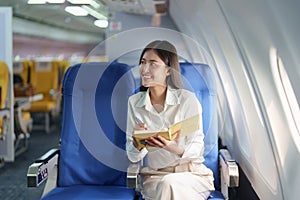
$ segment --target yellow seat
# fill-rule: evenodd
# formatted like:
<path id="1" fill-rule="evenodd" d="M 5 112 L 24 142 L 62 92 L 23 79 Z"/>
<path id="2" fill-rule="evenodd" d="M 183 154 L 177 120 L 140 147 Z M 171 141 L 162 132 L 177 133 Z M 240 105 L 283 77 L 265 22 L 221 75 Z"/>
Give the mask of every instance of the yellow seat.
<path id="1" fill-rule="evenodd" d="M 32 62 L 28 60 L 23 60 L 25 61 L 15 62 L 13 64 L 13 71 L 14 75 L 18 75 L 22 80 L 14 81 L 14 96 L 17 97 L 25 97 L 34 93 L 32 92 L 27 92 L 25 95 L 25 92 L 18 92 L 17 88 L 23 89 L 27 88 L 30 84 L 30 78 L 31 74 L 30 74 L 32 66 Z M 15 131 L 17 135 L 20 134 L 28 134 L 31 132 L 33 120 L 32 119 L 30 112 L 26 111 L 23 110 L 27 108 L 31 105 L 19 105 L 22 107 L 16 108 L 15 109 L 15 117 L 14 115 L 15 121 Z"/>
<path id="2" fill-rule="evenodd" d="M 22 61 L 16 62 L 13 63 L 13 73 L 18 75 L 22 78 L 23 82 L 23 84 L 30 84 L 30 80 L 32 65 L 32 61 L 26 60 Z"/>
<path id="3" fill-rule="evenodd" d="M 60 63 L 57 61 L 50 62 L 33 62 L 31 73 L 31 78 L 30 82 L 35 89 L 37 94 L 43 94 L 43 99 L 36 101 L 32 102 L 29 111 L 32 113 L 45 113 L 45 130 L 47 133 L 50 132 L 50 126 L 52 117 L 57 115 L 60 111 L 61 94 L 60 93 L 58 71 Z"/>

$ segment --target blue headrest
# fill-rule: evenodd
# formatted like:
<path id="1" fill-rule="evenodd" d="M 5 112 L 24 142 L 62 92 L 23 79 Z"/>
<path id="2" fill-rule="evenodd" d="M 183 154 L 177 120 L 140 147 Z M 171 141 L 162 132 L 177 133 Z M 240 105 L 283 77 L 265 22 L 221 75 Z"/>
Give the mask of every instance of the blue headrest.
<path id="1" fill-rule="evenodd" d="M 125 150 L 126 134 L 127 101 L 134 91 L 134 81 L 128 65 L 114 62 L 115 63 L 87 63 L 77 64 L 69 68 L 66 73 L 63 80 L 63 115 L 61 145 L 61 152 L 59 160 L 59 173 L 58 186 L 64 186 L 77 185 L 81 184 L 88 185 L 126 185 L 126 170 L 129 164 Z"/>
<path id="2" fill-rule="evenodd" d="M 184 87 L 189 90 L 195 93 L 202 106 L 203 129 L 205 137 L 204 139 L 205 147 L 204 156 L 205 160 L 204 164 L 208 167 L 214 172 L 215 182 L 215 186 L 219 186 L 218 153 L 218 131 L 217 110 L 216 85 L 213 73 L 209 66 L 205 64 L 185 63 L 180 63 L 181 71 L 183 78 Z"/>

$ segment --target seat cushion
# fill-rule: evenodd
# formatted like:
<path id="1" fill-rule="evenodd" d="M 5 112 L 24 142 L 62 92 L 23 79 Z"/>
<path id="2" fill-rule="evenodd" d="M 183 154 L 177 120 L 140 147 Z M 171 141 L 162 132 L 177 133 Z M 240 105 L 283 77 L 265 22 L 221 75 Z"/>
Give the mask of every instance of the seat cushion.
<path id="1" fill-rule="evenodd" d="M 224 200 L 223 194 L 219 191 L 213 191 L 210 195 L 208 199 L 209 200 Z M 142 194 L 139 198 L 139 200 L 145 200 L 142 198 Z"/>
<path id="2" fill-rule="evenodd" d="M 213 191 L 210 195 L 208 199 L 209 200 L 224 200 L 224 198 L 223 194 L 219 191 L 215 190 L 217 191 Z"/>
<path id="3" fill-rule="evenodd" d="M 45 101 L 41 100 L 43 101 L 32 102 L 31 106 L 29 110 L 31 112 L 49 112 L 53 109 L 55 108 L 55 102 L 47 101 Z"/>
<path id="4" fill-rule="evenodd" d="M 117 186 L 111 186 L 79 185 L 75 185 L 77 186 L 61 187 L 56 188 L 44 197 L 43 196 L 42 200 L 97 200 L 101 199 L 110 200 L 114 199 L 115 200 L 125 200 L 134 199 L 135 195 L 135 193 L 134 189 L 129 189 L 125 187 Z"/>

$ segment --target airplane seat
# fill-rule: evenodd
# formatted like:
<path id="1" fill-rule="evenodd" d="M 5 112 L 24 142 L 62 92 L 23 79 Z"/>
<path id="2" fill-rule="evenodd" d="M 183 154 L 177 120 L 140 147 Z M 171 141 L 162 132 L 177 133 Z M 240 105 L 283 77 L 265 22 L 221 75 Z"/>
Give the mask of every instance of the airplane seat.
<path id="1" fill-rule="evenodd" d="M 28 186 L 37 186 L 42 181 L 48 178 L 42 200 L 59 199 L 120 199 L 125 200 L 134 199 L 136 194 L 134 189 L 130 189 L 126 187 L 126 171 L 129 164 L 125 149 L 126 137 L 126 127 L 127 105 L 128 98 L 134 93 L 134 81 L 128 65 L 115 62 L 111 63 L 105 63 L 91 62 L 87 63 L 77 64 L 68 68 L 63 80 L 63 105 L 62 128 L 60 150 L 50 150 L 47 155 L 39 159 L 29 167 L 27 176 L 28 178 Z M 48 176 L 43 176 L 45 168 Z M 58 173 L 54 172 L 58 167 Z"/>
<path id="2" fill-rule="evenodd" d="M 33 101 L 30 108 L 27 110 L 33 113 L 45 113 L 45 121 L 44 128 L 46 133 L 50 132 L 51 121 L 52 117 L 59 115 L 60 110 L 61 94 L 59 89 L 58 72 L 58 61 L 53 61 L 51 62 L 33 62 L 31 73 L 31 83 L 36 90 L 36 94 L 42 94 L 43 98 L 37 101 Z"/>
<path id="3" fill-rule="evenodd" d="M 5 138 L 8 133 L 10 116 L 9 108 L 7 103 L 9 86 L 9 71 L 8 67 L 5 62 L 0 61 L 0 105 L 0 140 L 5 140 Z"/>
<path id="4" fill-rule="evenodd" d="M 13 65 L 14 81 L 14 95 L 15 99 L 20 98 L 24 98 L 32 96 L 35 94 L 35 90 L 30 84 L 30 74 L 31 68 L 30 61 L 26 60 L 19 62 L 14 62 Z M 31 132 L 32 128 L 33 120 L 29 111 L 25 111 L 30 107 L 30 103 L 25 103 L 21 101 L 16 100 L 15 103 L 16 103 L 15 108 L 15 114 L 14 118 L 15 122 L 15 132 L 18 134 L 28 134 Z"/>
<path id="5" fill-rule="evenodd" d="M 215 81 L 214 76 L 212 71 L 208 65 L 204 64 L 190 63 L 186 62 L 184 63 L 180 63 L 181 72 L 184 86 L 184 88 L 193 92 L 196 96 L 200 102 L 202 106 L 202 112 L 204 139 L 204 146 L 205 144 L 204 157 L 205 159 L 204 164 L 213 171 L 214 179 L 215 191 L 213 191 L 208 199 L 213 200 L 217 200 L 226 199 L 227 196 L 225 187 L 224 190 L 220 184 L 221 178 L 220 174 L 219 157 L 220 153 L 218 147 L 218 128 L 217 105 L 217 90 Z M 132 187 L 139 188 L 138 181 L 139 183 L 138 176 L 139 166 L 136 164 L 131 164 L 128 169 L 127 182 L 128 187 Z M 228 158 L 230 154 L 224 156 L 229 160 L 233 158 Z M 222 184 L 226 184 L 222 180 Z M 233 184 L 229 185 L 233 187 Z M 218 191 L 221 190 L 222 192 Z"/>
<path id="6" fill-rule="evenodd" d="M 13 65 L 13 71 L 14 75 L 19 75 L 21 77 L 23 85 L 24 84 L 30 84 L 30 78 L 31 74 L 32 62 L 28 60 L 24 60 L 22 61 L 14 62 Z"/>
<path id="7" fill-rule="evenodd" d="M 219 183 L 218 158 L 218 130 L 217 107 L 217 96 L 216 87 L 213 75 L 208 65 L 200 64 L 180 63 L 181 69 L 181 73 L 183 77 L 184 88 L 190 90 L 195 94 L 202 106 L 202 116 L 205 148 L 204 155 L 205 159 L 204 164 L 208 167 L 213 171 L 215 180 L 214 181 L 215 186 L 219 187 Z"/>
<path id="8" fill-rule="evenodd" d="M 211 70 L 208 65 L 202 64 L 190 64 L 192 63 L 180 63 L 182 77 L 183 77 L 184 88 L 191 91 L 195 94 L 202 106 L 202 112 L 204 139 L 205 148 L 204 151 L 204 157 L 205 159 L 204 164 L 213 171 L 214 177 L 214 182 L 215 188 L 220 188 L 219 179 L 218 152 L 218 136 L 217 101 L 217 97 L 216 84 L 214 80 L 214 76 Z M 209 199 L 223 199 L 223 195 L 221 195 L 218 191 L 214 191 Z"/>

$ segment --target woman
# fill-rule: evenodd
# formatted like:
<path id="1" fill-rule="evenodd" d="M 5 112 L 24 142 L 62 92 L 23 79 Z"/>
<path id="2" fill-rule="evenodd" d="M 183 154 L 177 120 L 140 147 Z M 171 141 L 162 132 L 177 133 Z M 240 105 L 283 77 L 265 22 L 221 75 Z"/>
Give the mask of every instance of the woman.
<path id="1" fill-rule="evenodd" d="M 129 98 L 128 107 L 127 132 L 127 139 L 126 148 L 129 159 L 133 162 L 137 162 L 144 158 L 147 153 L 148 157 L 148 167 L 142 169 L 142 194 L 145 199 L 166 200 L 180 200 L 184 199 L 193 200 L 206 199 L 214 188 L 212 171 L 203 164 L 204 159 L 203 157 L 204 147 L 202 125 L 202 109 L 200 104 L 195 95 L 189 91 L 183 89 L 177 52 L 175 47 L 167 41 L 153 41 L 144 48 L 139 61 L 141 81 L 141 92 L 134 95 Z M 168 140 L 160 136 L 150 138 L 145 140 L 148 148 L 140 148 L 132 135 L 134 130 L 159 130 L 168 128 L 170 125 L 196 115 L 200 115 L 199 122 L 201 126 L 200 130 L 184 136 L 180 137 L 180 131 L 177 132 L 175 139 Z"/>

